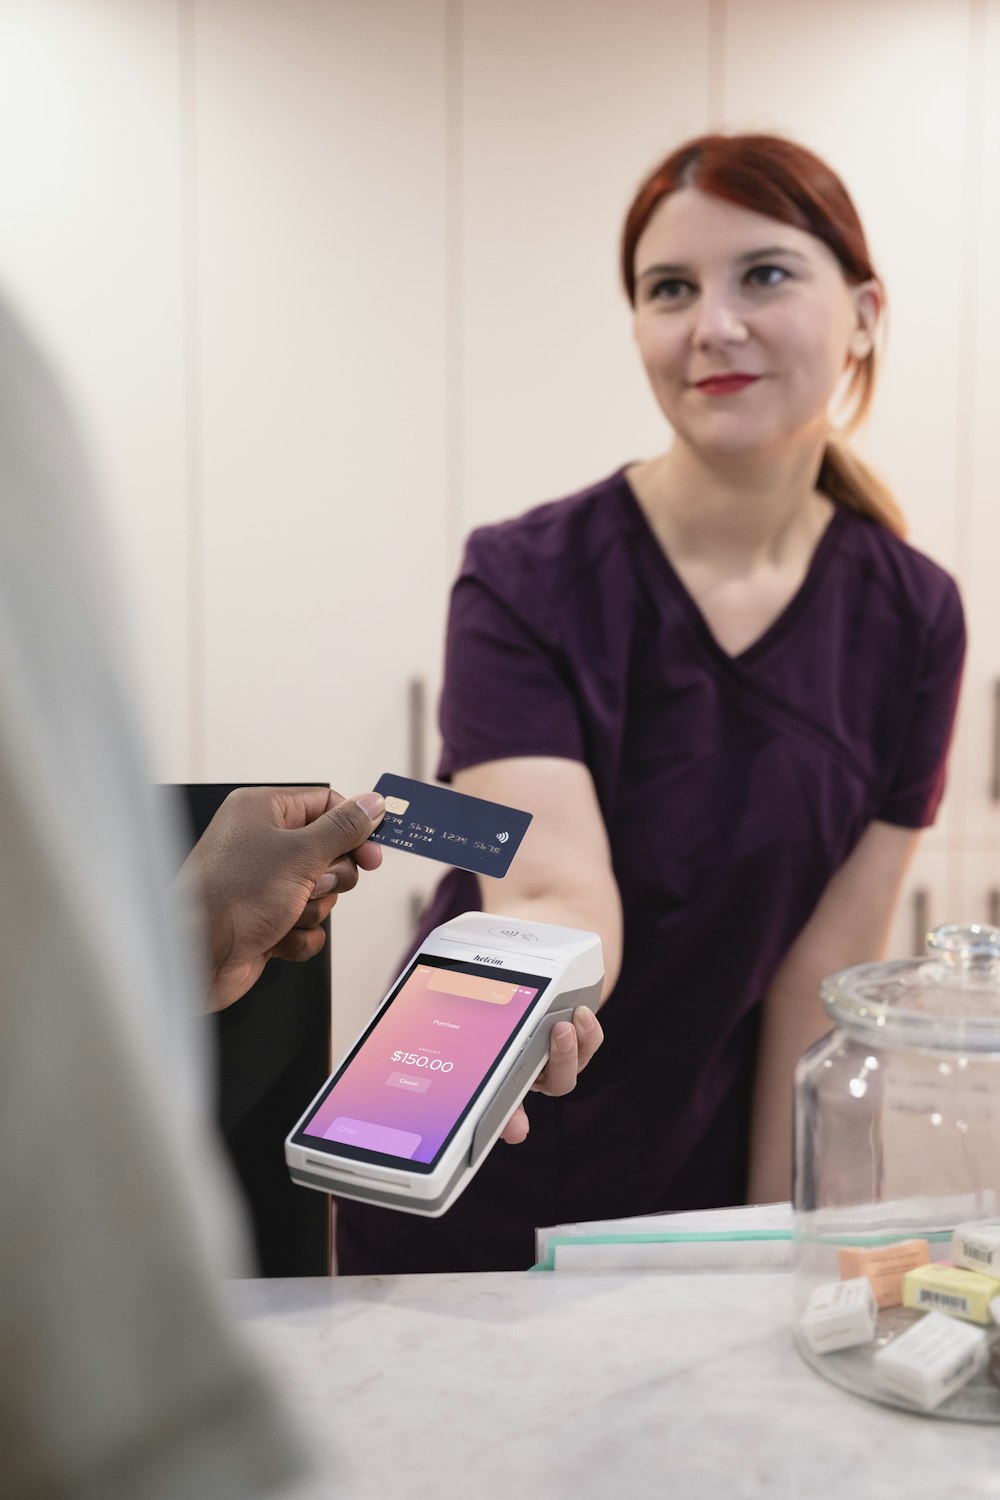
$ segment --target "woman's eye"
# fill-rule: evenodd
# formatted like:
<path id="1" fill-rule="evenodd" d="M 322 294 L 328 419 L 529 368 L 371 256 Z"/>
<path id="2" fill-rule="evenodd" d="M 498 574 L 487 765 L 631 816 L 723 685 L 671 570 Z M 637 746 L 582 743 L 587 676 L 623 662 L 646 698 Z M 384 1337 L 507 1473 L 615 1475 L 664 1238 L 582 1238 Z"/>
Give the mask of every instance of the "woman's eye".
<path id="1" fill-rule="evenodd" d="M 665 277 L 655 282 L 650 289 L 650 300 L 678 301 L 693 291 L 692 284 L 679 278 Z"/>
<path id="2" fill-rule="evenodd" d="M 747 272 L 747 279 L 752 285 L 771 287 L 780 285 L 789 278 L 790 273 L 778 265 L 761 264 L 753 267 Z"/>

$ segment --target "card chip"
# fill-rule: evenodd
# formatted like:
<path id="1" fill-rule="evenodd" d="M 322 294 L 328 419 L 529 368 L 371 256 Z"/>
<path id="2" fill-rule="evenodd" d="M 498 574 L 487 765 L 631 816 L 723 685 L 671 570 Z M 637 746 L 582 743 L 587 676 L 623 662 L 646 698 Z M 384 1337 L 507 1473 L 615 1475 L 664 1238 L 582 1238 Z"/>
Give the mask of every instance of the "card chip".
<path id="1" fill-rule="evenodd" d="M 393 796 L 387 796 L 385 799 L 385 808 L 388 812 L 399 815 L 405 813 L 410 804 L 409 800 Z"/>

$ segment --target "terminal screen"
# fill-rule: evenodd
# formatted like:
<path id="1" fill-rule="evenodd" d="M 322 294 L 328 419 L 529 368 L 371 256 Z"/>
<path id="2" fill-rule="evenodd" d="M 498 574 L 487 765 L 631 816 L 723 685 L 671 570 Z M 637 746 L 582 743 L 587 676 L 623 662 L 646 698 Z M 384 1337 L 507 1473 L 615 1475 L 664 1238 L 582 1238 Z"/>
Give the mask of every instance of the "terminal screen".
<path id="1" fill-rule="evenodd" d="M 326 1094 L 297 1137 L 305 1144 L 327 1143 L 339 1154 L 396 1165 L 407 1160 L 418 1170 L 430 1170 L 486 1083 L 547 981 L 527 974 L 493 973 L 486 967 L 420 955 L 345 1064 L 337 1071 Z"/>

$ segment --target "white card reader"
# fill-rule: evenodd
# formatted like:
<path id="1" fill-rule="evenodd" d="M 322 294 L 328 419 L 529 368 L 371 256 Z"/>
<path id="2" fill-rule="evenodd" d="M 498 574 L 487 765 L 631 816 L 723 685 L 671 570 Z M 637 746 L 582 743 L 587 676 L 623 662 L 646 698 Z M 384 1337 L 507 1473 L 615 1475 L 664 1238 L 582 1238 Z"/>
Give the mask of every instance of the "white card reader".
<path id="1" fill-rule="evenodd" d="M 287 1137 L 284 1153 L 293 1179 L 302 1185 L 432 1218 L 443 1214 L 464 1190 L 547 1060 L 550 1030 L 582 1004 L 598 1010 L 605 968 L 599 936 L 590 932 L 470 911 L 434 929 L 401 973 L 351 1049 Z"/>

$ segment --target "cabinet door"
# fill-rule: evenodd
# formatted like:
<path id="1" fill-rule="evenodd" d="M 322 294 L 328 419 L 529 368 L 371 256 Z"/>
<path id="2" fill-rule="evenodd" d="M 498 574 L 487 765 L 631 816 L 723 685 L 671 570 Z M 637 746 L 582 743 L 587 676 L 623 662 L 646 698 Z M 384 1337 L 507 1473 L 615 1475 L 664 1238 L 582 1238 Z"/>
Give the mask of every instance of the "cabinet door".
<path id="1" fill-rule="evenodd" d="M 964 561 L 961 475 L 968 420 L 953 392 L 964 389 L 968 368 L 966 286 L 959 271 L 971 237 L 965 174 L 955 166 L 968 157 L 968 97 L 971 9 L 952 0 L 927 0 L 916 8 L 861 0 L 840 0 L 834 5 L 803 5 L 797 0 L 758 0 L 725 5 L 725 124 L 728 129 L 758 129 L 786 135 L 819 152 L 842 177 L 860 213 L 874 262 L 888 292 L 887 340 L 870 420 L 853 441 L 860 452 L 892 486 L 910 524 L 910 540 L 953 573 Z M 949 796 L 925 842 L 941 850 L 953 837 L 964 766 L 955 760 Z M 948 273 L 928 284 L 928 267 L 948 266 Z M 926 212 L 928 184 L 933 182 L 934 211 Z"/>
<path id="2" fill-rule="evenodd" d="M 4 208 L 0 244 L 0 288 L 40 341 L 71 401 L 114 526 L 120 586 L 131 593 L 135 634 L 130 640 L 153 732 L 157 777 L 185 781 L 198 773 L 191 754 L 191 629 L 188 584 L 192 537 L 186 487 L 185 320 L 182 273 L 182 151 L 177 4 L 170 0 L 123 6 L 119 0 L 90 0 L 86 5 L 7 2 L 0 6 L 0 200 Z"/>
<path id="3" fill-rule="evenodd" d="M 206 780 L 257 781 L 309 776 L 349 793 L 370 788 L 383 771 L 410 769 L 409 684 L 438 660 L 446 601 L 446 63 L 445 0 L 383 0 L 369 6 L 338 0 L 204 0 L 194 10 L 195 203 L 200 434 L 198 479 L 203 597 L 202 726 Z M 334 910 L 331 922 L 334 1009 L 339 1037 L 354 1030 L 375 1004 L 410 931 L 410 890 L 426 878 L 422 862 L 388 850 L 383 871 L 370 876 Z"/>
<path id="4" fill-rule="evenodd" d="M 964 851 L 961 872 L 961 899 L 955 920 L 965 923 L 983 923 L 1000 927 L 1000 851 Z"/>
<path id="5" fill-rule="evenodd" d="M 613 6 L 566 0 L 466 0 L 462 7 L 462 140 L 459 194 L 462 254 L 460 410 L 463 434 L 461 529 L 511 515 L 597 480 L 623 464 L 665 449 L 670 435 L 650 394 L 631 337 L 631 315 L 618 275 L 618 242 L 624 213 L 642 178 L 675 144 L 706 129 L 709 113 L 709 4 L 664 5 L 657 0 L 620 0 Z"/>
<path id="6" fill-rule="evenodd" d="M 893 959 L 924 955 L 925 937 L 929 930 L 944 923 L 962 920 L 959 863 L 949 851 L 936 849 L 919 849 L 915 858 L 902 893 L 891 932 L 886 956 Z"/>
<path id="7" fill-rule="evenodd" d="M 964 176 L 955 166 L 967 156 L 970 7 L 951 0 L 923 0 L 915 8 L 863 0 L 838 0 L 835 5 L 802 5 L 799 0 L 757 0 L 726 4 L 724 120 L 729 129 L 761 129 L 787 135 L 818 152 L 841 175 L 859 211 L 888 299 L 887 340 L 870 422 L 857 443 L 894 488 L 911 525 L 912 541 L 952 571 L 957 563 L 960 522 L 957 454 L 961 431 L 959 403 L 949 398 L 963 378 L 963 282 L 955 270 L 961 257 L 967 200 Z M 928 286 L 928 266 L 947 265 L 953 272 Z M 934 183 L 934 213 L 925 211 L 929 181 Z"/>
<path id="8" fill-rule="evenodd" d="M 1000 590 L 997 579 L 1000 550 L 1000 505 L 998 501 L 997 394 L 1000 389 L 1000 288 L 996 273 L 1000 248 L 1000 94 L 994 85 L 1000 68 L 1000 0 L 990 0 L 978 10 L 982 31 L 978 39 L 976 71 L 972 80 L 979 129 L 972 163 L 967 241 L 961 269 L 968 296 L 969 362 L 958 394 L 968 433 L 969 462 L 965 474 L 966 555 L 962 570 L 969 626 L 969 651 L 964 692 L 968 732 L 967 755 L 967 799 L 964 839 L 970 851 L 1000 851 Z"/>

